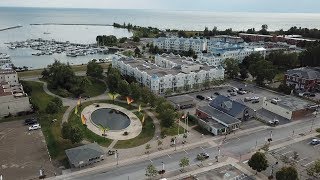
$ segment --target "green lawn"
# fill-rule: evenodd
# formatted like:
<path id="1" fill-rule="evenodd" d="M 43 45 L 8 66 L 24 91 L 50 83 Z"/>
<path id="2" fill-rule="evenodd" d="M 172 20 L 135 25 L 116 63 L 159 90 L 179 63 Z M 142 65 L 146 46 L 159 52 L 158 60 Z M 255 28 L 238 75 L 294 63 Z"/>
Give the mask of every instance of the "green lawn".
<path id="1" fill-rule="evenodd" d="M 281 72 L 277 74 L 276 74 L 274 78 L 274 81 L 277 82 L 282 82 L 284 79 L 284 74 L 285 73 Z"/>
<path id="2" fill-rule="evenodd" d="M 94 97 L 103 94 L 106 90 L 107 88 L 105 83 L 100 80 L 90 77 L 88 77 L 92 84 L 88 85 L 89 86 L 84 87 L 84 95 L 87 96 Z M 69 92 L 63 89 L 53 89 L 48 86 L 48 89 L 53 93 L 58 95 L 62 97 L 73 97 L 73 95 Z"/>
<path id="3" fill-rule="evenodd" d="M 90 80 L 92 84 L 93 85 L 90 85 L 84 88 L 85 94 L 88 96 L 93 97 L 103 94 L 106 90 L 106 84 L 100 80 L 94 78 L 88 77 Z"/>
<path id="4" fill-rule="evenodd" d="M 136 147 L 144 144 L 148 142 L 153 138 L 155 133 L 155 128 L 152 119 L 148 116 L 146 116 L 145 119 L 144 126 L 143 124 L 142 132 L 136 137 L 132 139 L 128 140 L 119 140 L 114 147 L 115 148 L 120 149 Z M 140 120 L 141 120 L 143 115 L 139 112 L 135 112 L 134 115 L 135 113 Z"/>
<path id="5" fill-rule="evenodd" d="M 66 157 L 64 151 L 64 150 L 80 145 L 78 144 L 71 144 L 71 142 L 62 138 L 61 133 L 61 129 L 60 125 L 62 120 L 62 117 L 67 107 L 64 107 L 59 113 L 52 115 L 51 115 L 45 113 L 45 109 L 48 103 L 53 97 L 47 94 L 43 91 L 43 83 L 29 81 L 25 81 L 25 83 L 29 85 L 32 89 L 32 91 L 30 95 L 32 100 L 39 108 L 39 114 L 36 115 L 42 128 L 41 128 L 45 138 L 49 152 L 52 158 L 59 161 L 63 161 Z M 58 120 L 56 122 L 52 122 L 53 118 Z"/>
<path id="6" fill-rule="evenodd" d="M 90 142 L 96 142 L 102 146 L 108 147 L 111 143 L 113 141 L 109 139 L 96 134 L 90 130 L 84 125 L 82 124 L 80 116 L 79 116 L 74 113 L 74 109 L 73 108 L 69 117 L 68 122 L 72 124 L 70 125 L 74 127 L 76 126 L 79 127 L 82 131 L 84 135 L 84 139 Z M 79 113 L 80 112 L 87 106 L 93 103 L 94 102 L 89 102 L 87 103 L 83 103 L 81 108 L 78 108 Z"/>
<path id="7" fill-rule="evenodd" d="M 174 125 L 172 127 L 168 128 L 165 127 L 161 127 L 161 134 L 164 134 L 168 136 L 173 136 L 178 135 L 178 124 L 174 123 Z M 183 134 L 184 130 L 184 128 L 180 126 L 179 130 L 179 134 Z"/>
<path id="8" fill-rule="evenodd" d="M 26 71 L 20 72 L 18 72 L 18 76 L 21 78 L 22 77 L 29 77 L 40 76 L 43 70 L 44 69 L 35 69 L 33 70 Z M 85 64 L 83 65 L 72 65 L 71 68 L 72 68 L 74 72 L 82 72 L 87 70 L 87 65 Z M 102 69 L 107 69 L 110 64 L 111 63 L 98 63 L 104 68 Z"/>
<path id="9" fill-rule="evenodd" d="M 24 83 L 32 88 L 31 96 L 30 97 L 32 102 L 33 102 L 38 105 L 40 112 L 44 112 L 47 105 L 53 98 L 53 97 L 47 94 L 43 91 L 43 83 L 30 81 L 24 81 Z"/>

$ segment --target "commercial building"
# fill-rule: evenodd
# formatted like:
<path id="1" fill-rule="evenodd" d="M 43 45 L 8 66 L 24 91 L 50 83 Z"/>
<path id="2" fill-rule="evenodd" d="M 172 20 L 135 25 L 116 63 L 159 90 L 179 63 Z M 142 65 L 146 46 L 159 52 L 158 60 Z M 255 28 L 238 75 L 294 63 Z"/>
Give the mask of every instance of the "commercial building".
<path id="1" fill-rule="evenodd" d="M 209 83 L 214 80 L 223 79 L 224 77 L 224 70 L 221 66 L 217 67 L 213 67 L 206 65 L 200 64 L 196 62 L 192 58 L 180 57 L 179 55 L 167 54 L 160 55 L 155 55 L 155 63 L 151 63 L 148 59 L 137 59 L 125 57 L 122 57 L 112 60 L 112 66 L 120 70 L 121 74 L 128 75 L 133 77 L 141 84 L 151 89 L 151 91 L 155 93 L 164 94 L 168 89 L 172 92 L 187 91 L 193 88 L 197 88 L 205 83 Z"/>
<path id="2" fill-rule="evenodd" d="M 299 68 L 288 70 L 285 74 L 285 79 L 284 77 L 285 83 L 289 86 L 291 86 L 298 90 L 308 91 L 319 90 L 320 84 L 320 67 L 313 68 L 309 67 L 301 67 L 303 68 Z"/>
<path id="3" fill-rule="evenodd" d="M 73 167 L 77 168 L 86 166 L 104 160 L 105 153 L 101 147 L 96 143 L 93 143 L 85 145 L 70 149 L 65 150 L 65 152 L 67 156 L 71 167 Z"/>
<path id="4" fill-rule="evenodd" d="M 181 96 L 176 96 L 168 97 L 167 99 L 175 108 L 176 109 L 178 110 L 190 108 L 195 106 L 196 104 L 193 97 L 189 95 L 179 95 Z"/>
<path id="5" fill-rule="evenodd" d="M 218 135 L 231 132 L 236 130 L 240 128 L 241 122 L 246 121 L 255 116 L 255 112 L 250 108 L 239 102 L 231 100 L 230 98 L 220 95 L 210 102 L 208 106 L 201 106 L 196 109 L 196 113 L 200 126 L 204 128 L 215 135 Z"/>
<path id="6" fill-rule="evenodd" d="M 20 112 L 24 112 L 32 110 L 31 109 L 31 105 L 29 101 L 29 99 L 26 93 L 24 93 L 22 85 L 19 82 L 17 73 L 13 70 L 0 70 L 0 117 L 2 117 L 6 116 L 10 114 L 15 115 Z"/>
<path id="7" fill-rule="evenodd" d="M 312 115 L 313 114 L 315 110 L 315 106 L 314 106 L 307 101 L 291 96 L 283 96 L 279 98 L 268 99 L 264 98 L 262 108 L 282 117 L 283 117 L 289 120 L 295 120 Z"/>
<path id="8" fill-rule="evenodd" d="M 277 42 L 285 42 L 292 45 L 296 45 L 300 42 L 314 42 L 315 40 L 308 39 L 304 38 L 300 35 L 278 35 L 280 36 L 273 35 L 269 35 L 253 34 L 243 33 L 239 33 L 239 35 L 241 38 L 250 40 L 252 42 L 266 41 Z"/>

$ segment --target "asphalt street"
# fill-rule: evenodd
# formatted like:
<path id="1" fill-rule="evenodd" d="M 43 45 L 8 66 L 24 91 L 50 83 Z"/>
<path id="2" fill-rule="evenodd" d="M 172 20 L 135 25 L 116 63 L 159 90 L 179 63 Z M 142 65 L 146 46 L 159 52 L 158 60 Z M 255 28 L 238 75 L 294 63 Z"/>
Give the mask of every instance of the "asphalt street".
<path id="1" fill-rule="evenodd" d="M 218 147 L 206 146 L 208 147 L 199 147 L 180 152 L 175 152 L 171 154 L 165 154 L 160 157 L 153 159 L 144 159 L 136 163 L 123 166 L 116 167 L 111 170 L 107 170 L 98 172 L 87 173 L 80 177 L 78 176 L 74 179 L 87 180 L 97 180 L 108 179 L 119 180 L 128 179 L 132 180 L 139 179 L 145 179 L 145 169 L 150 163 L 157 167 L 158 170 L 161 170 L 162 162 L 165 164 L 165 169 L 168 171 L 172 171 L 180 168 L 179 165 L 179 161 L 184 157 L 188 157 L 190 161 L 190 164 L 199 163 L 196 159 L 197 154 L 203 152 L 208 152 L 212 160 L 218 153 Z M 249 154 L 256 146 L 259 147 L 263 146 L 266 142 L 266 139 L 272 136 L 273 141 L 279 142 L 283 142 L 291 140 L 292 136 L 296 136 L 300 134 L 304 134 L 310 131 L 311 127 L 314 128 L 320 127 L 320 120 L 318 119 L 315 120 L 311 119 L 296 123 L 290 124 L 284 127 L 278 128 L 269 128 L 254 132 L 238 136 L 238 137 L 228 139 L 228 135 L 226 140 L 215 140 L 222 142 L 220 149 L 221 151 L 221 155 L 231 156 L 239 159 L 241 155 Z M 73 179 L 72 176 L 67 179 Z"/>

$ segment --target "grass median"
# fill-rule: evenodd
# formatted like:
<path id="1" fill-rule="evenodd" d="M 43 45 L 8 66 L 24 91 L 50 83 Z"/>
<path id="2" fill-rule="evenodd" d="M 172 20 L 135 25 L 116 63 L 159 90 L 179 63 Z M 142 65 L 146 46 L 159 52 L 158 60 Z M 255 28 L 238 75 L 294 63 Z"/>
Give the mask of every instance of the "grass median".
<path id="1" fill-rule="evenodd" d="M 131 148 L 139 146 L 144 144 L 148 142 L 154 137 L 155 131 L 155 127 L 153 123 L 153 121 L 150 116 L 145 115 L 145 120 L 142 129 L 141 133 L 136 137 L 132 139 L 128 140 L 119 140 L 114 147 L 114 148 L 119 149 Z M 141 120 L 142 120 L 143 114 L 144 112 L 141 113 L 137 111 L 137 112 L 133 113 Z"/>

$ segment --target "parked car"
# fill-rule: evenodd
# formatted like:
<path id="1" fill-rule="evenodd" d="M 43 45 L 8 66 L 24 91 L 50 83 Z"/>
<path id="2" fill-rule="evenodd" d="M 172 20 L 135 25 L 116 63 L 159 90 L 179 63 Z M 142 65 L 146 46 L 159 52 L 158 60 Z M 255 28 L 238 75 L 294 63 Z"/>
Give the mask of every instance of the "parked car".
<path id="1" fill-rule="evenodd" d="M 34 118 L 29 118 L 31 119 L 26 119 L 24 122 L 25 125 L 33 125 L 38 123 L 36 119 Z"/>
<path id="2" fill-rule="evenodd" d="M 230 94 L 231 96 L 235 96 L 238 95 L 234 92 L 231 92 Z"/>
<path id="3" fill-rule="evenodd" d="M 273 120 L 271 120 L 267 123 L 269 123 L 269 125 L 275 126 L 279 124 L 279 120 L 275 119 Z"/>
<path id="4" fill-rule="evenodd" d="M 317 96 L 313 93 L 311 93 L 307 96 L 310 97 L 314 97 Z"/>
<path id="5" fill-rule="evenodd" d="M 206 97 L 206 100 L 211 101 L 212 101 L 212 98 L 210 97 Z"/>
<path id="6" fill-rule="evenodd" d="M 227 92 L 234 92 L 233 89 L 228 89 Z"/>
<path id="7" fill-rule="evenodd" d="M 218 96 L 219 95 L 221 94 L 218 92 L 214 92 L 214 94 Z"/>
<path id="8" fill-rule="evenodd" d="M 205 153 L 201 153 L 197 155 L 197 159 L 199 160 L 204 159 L 208 159 L 209 158 L 209 154 Z"/>
<path id="9" fill-rule="evenodd" d="M 35 124 L 29 127 L 29 131 L 34 130 L 40 129 L 42 127 L 38 124 Z"/>
<path id="10" fill-rule="evenodd" d="M 240 90 L 236 92 L 239 93 L 237 94 L 243 95 L 247 93 L 247 92 L 243 90 Z"/>
<path id="11" fill-rule="evenodd" d="M 259 100 L 255 99 L 257 100 L 252 100 L 252 104 L 260 103 L 259 102 Z"/>
<path id="12" fill-rule="evenodd" d="M 245 97 L 244 100 L 244 102 L 247 102 L 252 100 L 251 97 Z"/>
<path id="13" fill-rule="evenodd" d="M 195 97 L 201 100 L 204 100 L 205 98 L 205 97 L 201 95 L 198 95 Z"/>
<path id="14" fill-rule="evenodd" d="M 255 97 L 251 97 L 251 100 L 259 100 L 260 97 L 254 96 Z"/>
<path id="15" fill-rule="evenodd" d="M 312 145 L 315 145 L 320 144 L 320 140 L 316 139 L 311 139 L 313 140 L 309 143 Z"/>

